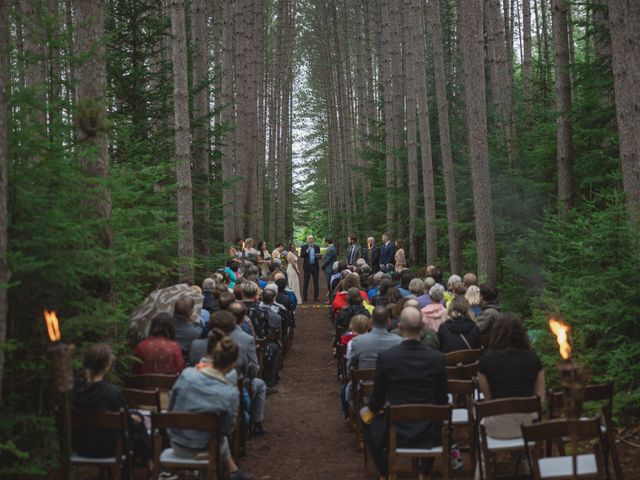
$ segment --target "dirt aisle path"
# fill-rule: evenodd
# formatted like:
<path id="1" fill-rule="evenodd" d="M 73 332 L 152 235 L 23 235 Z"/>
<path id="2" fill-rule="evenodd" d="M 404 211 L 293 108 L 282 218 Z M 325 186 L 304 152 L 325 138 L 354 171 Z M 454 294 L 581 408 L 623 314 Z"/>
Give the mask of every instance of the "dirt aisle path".
<path id="1" fill-rule="evenodd" d="M 247 444 L 247 456 L 241 460 L 241 468 L 249 473 L 257 480 L 261 479 L 286 480 L 291 479 L 322 480 L 355 479 L 365 478 L 361 451 L 355 447 L 354 435 L 349 433 L 341 412 L 339 397 L 340 386 L 336 379 L 336 365 L 332 358 L 330 346 L 332 335 L 326 304 L 309 303 L 299 307 L 297 315 L 298 326 L 295 332 L 293 349 L 289 351 L 278 387 L 279 393 L 267 397 L 265 424 L 268 433 L 263 437 L 249 440 Z M 322 289 L 320 299 L 326 299 L 326 289 Z"/>

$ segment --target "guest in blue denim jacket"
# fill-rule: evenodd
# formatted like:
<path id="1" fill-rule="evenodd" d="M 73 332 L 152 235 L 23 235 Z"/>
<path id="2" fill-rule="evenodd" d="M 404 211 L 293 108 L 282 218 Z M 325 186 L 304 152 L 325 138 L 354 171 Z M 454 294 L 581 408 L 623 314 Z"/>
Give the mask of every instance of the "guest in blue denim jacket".
<path id="1" fill-rule="evenodd" d="M 224 376 L 234 369 L 239 353 L 238 347 L 233 340 L 218 329 L 213 329 L 209 338 L 207 353 L 208 361 L 195 367 L 185 369 L 177 380 L 171 392 L 169 411 L 184 412 L 221 413 L 221 432 L 223 436 L 221 447 L 221 454 L 229 472 L 231 480 L 242 480 L 250 478 L 240 471 L 231 457 L 228 438 L 233 434 L 238 410 L 239 396 L 237 387 Z M 169 429 L 169 436 L 174 453 L 179 457 L 194 458 L 199 454 L 206 452 L 211 438 L 209 433 L 191 430 Z"/>

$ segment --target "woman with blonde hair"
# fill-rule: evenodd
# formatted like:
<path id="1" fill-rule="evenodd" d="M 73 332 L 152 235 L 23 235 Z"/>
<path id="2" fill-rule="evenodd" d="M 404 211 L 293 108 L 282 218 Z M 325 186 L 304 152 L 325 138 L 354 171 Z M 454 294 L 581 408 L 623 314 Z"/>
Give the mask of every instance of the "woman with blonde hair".
<path id="1" fill-rule="evenodd" d="M 475 319 L 481 314 L 482 310 L 480 305 L 482 300 L 480 294 L 480 290 L 478 286 L 474 285 L 470 285 L 466 290 L 465 297 L 468 301 Z"/>
<path id="2" fill-rule="evenodd" d="M 395 271 L 400 272 L 407 268 L 406 258 L 403 243 L 401 239 L 397 239 L 395 242 L 396 249 L 395 258 L 395 268 L 394 266 Z"/>
<path id="3" fill-rule="evenodd" d="M 440 350 L 444 353 L 462 350 L 470 350 L 479 348 L 480 344 L 480 332 L 478 327 L 473 319 L 473 315 L 468 301 L 464 296 L 458 295 L 453 298 L 447 310 L 448 319 L 439 327 L 438 334 L 440 346 Z"/>

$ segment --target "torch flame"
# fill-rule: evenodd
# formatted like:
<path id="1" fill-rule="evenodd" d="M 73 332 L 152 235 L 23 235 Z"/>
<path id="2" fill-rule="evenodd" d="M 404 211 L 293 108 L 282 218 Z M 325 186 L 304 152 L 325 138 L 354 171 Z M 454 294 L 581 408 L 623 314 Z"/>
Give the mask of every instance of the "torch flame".
<path id="1" fill-rule="evenodd" d="M 61 337 L 59 327 L 59 322 L 55 311 L 50 311 L 44 310 L 44 315 L 49 337 L 52 342 L 59 341 Z"/>
<path id="2" fill-rule="evenodd" d="M 571 346 L 568 340 L 568 332 L 570 331 L 571 327 L 560 320 L 558 320 L 551 318 L 549 321 L 549 326 L 552 332 L 556 335 L 557 341 L 559 348 L 560 353 L 563 359 L 566 360 L 570 357 L 571 353 Z"/>

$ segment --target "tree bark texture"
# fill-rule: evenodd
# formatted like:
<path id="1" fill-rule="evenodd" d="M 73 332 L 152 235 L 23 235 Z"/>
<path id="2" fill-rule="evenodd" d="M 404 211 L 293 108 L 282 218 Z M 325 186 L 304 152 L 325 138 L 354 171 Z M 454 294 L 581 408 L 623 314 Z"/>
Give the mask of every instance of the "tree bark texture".
<path id="1" fill-rule="evenodd" d="M 460 42 L 462 65 L 464 72 L 463 81 L 466 110 L 469 159 L 471 174 L 476 232 L 478 275 L 489 283 L 496 284 L 496 260 L 491 187 L 488 156 L 486 112 L 486 97 L 484 75 L 484 45 L 482 25 L 483 0 L 458 0 L 460 20 Z"/>
<path id="2" fill-rule="evenodd" d="M 532 56 L 532 43 L 531 20 L 531 0 L 522 0 L 523 36 L 523 52 L 522 65 L 523 87 L 523 93 L 528 122 L 531 120 L 533 91 Z"/>
<path id="3" fill-rule="evenodd" d="M 571 84 L 569 66 L 570 66 L 567 21 L 567 7 L 566 0 L 551 0 L 552 10 L 552 21 L 554 45 L 554 61 L 556 72 L 555 81 L 556 105 L 557 151 L 556 155 L 557 163 L 557 184 L 558 208 L 560 213 L 566 212 L 572 205 L 573 199 L 573 157 L 571 113 Z"/>
<path id="4" fill-rule="evenodd" d="M 230 244 L 241 232 L 236 232 L 235 205 L 235 195 L 234 158 L 233 131 L 235 124 L 234 67 L 234 49 L 233 45 L 235 33 L 234 12 L 235 0 L 230 0 L 222 3 L 222 24 L 223 28 L 222 39 L 222 60 L 220 106 L 222 109 L 221 120 L 224 126 L 226 134 L 223 138 L 222 155 L 221 159 L 223 188 L 222 205 L 224 236 L 225 243 Z"/>
<path id="5" fill-rule="evenodd" d="M 444 50 L 442 20 L 439 1 L 434 0 L 430 2 L 431 10 L 430 14 L 435 78 L 435 84 L 439 132 L 445 191 L 445 198 L 447 218 L 447 229 L 449 245 L 449 258 L 451 272 L 457 273 L 461 271 L 459 234 L 457 226 L 458 221 L 456 192 L 449 123 L 449 105 L 447 94 L 444 59 Z"/>
<path id="6" fill-rule="evenodd" d="M 617 117 L 620 146 L 620 157 L 623 181 L 623 186 L 626 196 L 627 207 L 630 221 L 636 228 L 640 222 L 640 67 L 640 3 L 634 0 L 609 0 L 609 9 L 612 52 L 612 65 L 613 69 Z"/>
<path id="7" fill-rule="evenodd" d="M 196 200 L 195 205 L 196 221 L 194 228 L 196 254 L 207 258 L 210 254 L 210 206 L 209 202 L 210 188 L 210 133 L 209 104 L 210 100 L 209 89 L 209 68 L 208 53 L 209 49 L 208 32 L 208 17 L 207 0 L 192 0 L 191 30 L 193 54 L 193 70 L 192 74 L 193 96 L 193 157 Z"/>
<path id="8" fill-rule="evenodd" d="M 169 6 L 171 21 L 171 52 L 173 68 L 174 131 L 175 139 L 175 156 L 177 187 L 177 204 L 179 237 L 178 241 L 179 277 L 180 282 L 194 283 L 193 261 L 194 255 L 192 190 L 190 143 L 190 126 L 188 96 L 187 50 L 185 20 L 185 0 L 171 0 Z"/>

